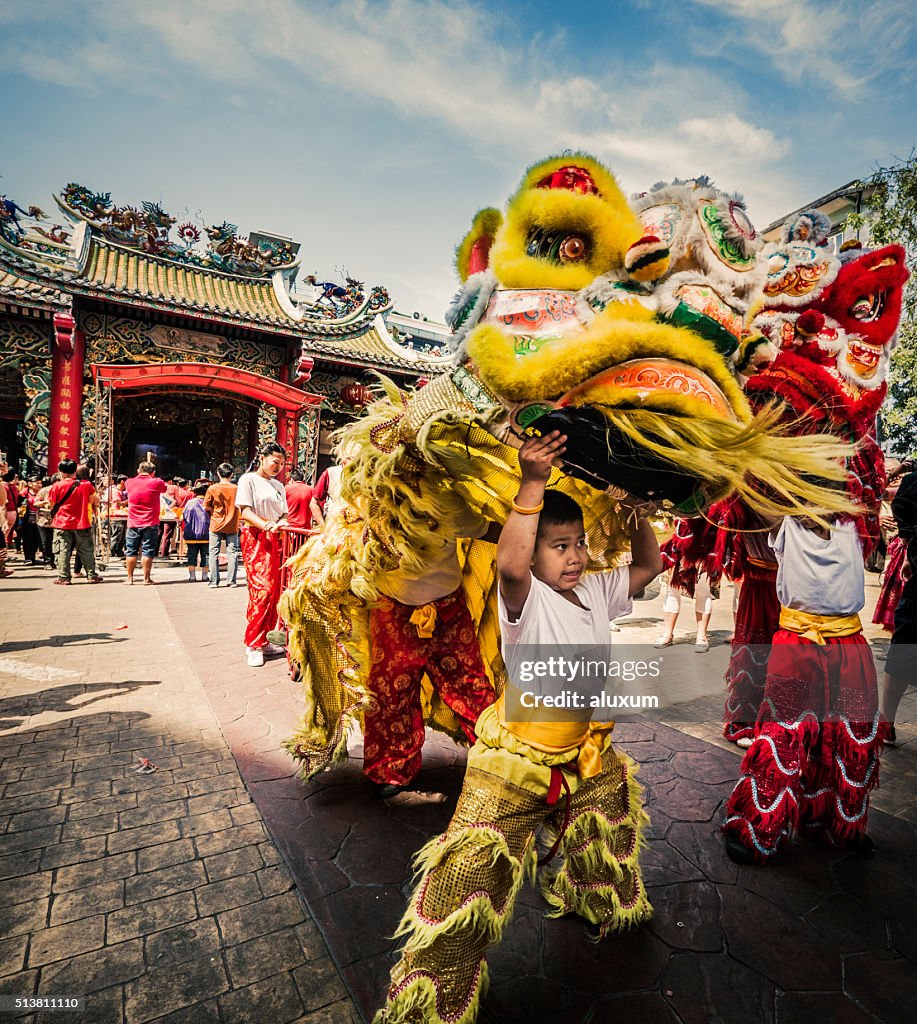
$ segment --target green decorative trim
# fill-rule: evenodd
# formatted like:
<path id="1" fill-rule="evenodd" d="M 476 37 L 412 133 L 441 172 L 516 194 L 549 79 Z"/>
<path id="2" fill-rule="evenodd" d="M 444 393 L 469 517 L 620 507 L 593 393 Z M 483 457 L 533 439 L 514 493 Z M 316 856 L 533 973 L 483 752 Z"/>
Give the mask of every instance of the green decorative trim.
<path id="1" fill-rule="evenodd" d="M 523 357 L 538 351 L 547 344 L 559 340 L 556 336 L 536 337 L 525 335 L 514 335 L 513 339 L 514 353 L 516 357 Z"/>
<path id="2" fill-rule="evenodd" d="M 524 430 L 541 417 L 552 411 L 553 407 L 545 403 L 535 402 L 524 407 L 515 414 L 515 420 L 519 427 Z"/>
<path id="3" fill-rule="evenodd" d="M 473 406 L 478 413 L 485 413 L 491 411 L 493 407 L 500 404 L 497 398 L 479 379 L 474 376 L 464 367 L 457 367 L 451 375 L 451 380 L 461 393 Z"/>
<path id="4" fill-rule="evenodd" d="M 680 301 L 668 319 L 673 324 L 691 329 L 695 333 L 712 342 L 719 353 L 725 356 L 731 355 L 738 347 L 738 341 L 734 335 L 724 328 L 716 321 L 699 312 L 688 304 Z"/>
<path id="5" fill-rule="evenodd" d="M 734 241 L 727 236 L 725 227 L 722 222 L 722 211 L 713 203 L 707 203 L 699 211 L 706 232 L 716 248 L 719 256 L 727 265 L 741 269 L 751 268 L 757 258 L 755 254 L 745 255 Z"/>

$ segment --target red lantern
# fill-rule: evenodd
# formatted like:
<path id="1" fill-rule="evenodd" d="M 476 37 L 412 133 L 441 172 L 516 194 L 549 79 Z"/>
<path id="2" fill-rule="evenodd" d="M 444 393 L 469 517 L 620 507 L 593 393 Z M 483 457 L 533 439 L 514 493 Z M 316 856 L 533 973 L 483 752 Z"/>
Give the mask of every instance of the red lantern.
<path id="1" fill-rule="evenodd" d="M 352 408 L 361 408 L 367 405 L 370 399 L 370 393 L 368 388 L 361 384 L 353 383 L 345 386 L 340 392 L 341 398 L 344 403 Z"/>

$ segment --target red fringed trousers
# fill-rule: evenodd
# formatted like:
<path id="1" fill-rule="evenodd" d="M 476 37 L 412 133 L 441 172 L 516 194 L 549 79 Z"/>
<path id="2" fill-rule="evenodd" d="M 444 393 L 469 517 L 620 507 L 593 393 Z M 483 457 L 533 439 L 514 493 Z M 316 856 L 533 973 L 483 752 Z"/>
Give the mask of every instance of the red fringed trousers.
<path id="1" fill-rule="evenodd" d="M 879 721 L 876 671 L 870 649 L 862 633 L 828 639 L 824 646 L 780 628 L 775 635 L 768 665 L 764 697 L 756 725 L 754 742 L 743 758 L 739 780 L 727 804 L 724 831 L 754 851 L 760 863 L 777 853 L 784 840 L 798 830 L 840 847 L 854 842 L 866 829 L 870 790 L 878 784 L 879 756 L 888 728 Z"/>
<path id="2" fill-rule="evenodd" d="M 769 650 L 779 623 L 780 606 L 776 590 L 776 564 L 771 565 L 749 559 L 746 565 L 736 611 L 734 636 L 725 681 L 727 693 L 724 710 L 724 736 L 732 742 L 744 737 L 753 737 L 755 726 L 764 692 Z"/>
<path id="3" fill-rule="evenodd" d="M 475 741 L 474 726 L 478 717 L 496 698 L 485 671 L 473 623 L 461 589 L 433 603 L 437 615 L 432 637 L 422 638 L 411 618 L 416 609 L 385 597 L 371 612 L 371 667 L 368 685 L 378 702 L 377 708 L 364 714 L 364 773 L 374 782 L 407 785 L 421 769 L 424 735 L 424 717 L 421 699 L 421 681 L 427 673 L 440 699 L 453 711 L 470 743 Z"/>
<path id="4" fill-rule="evenodd" d="M 246 574 L 248 593 L 247 622 L 244 640 L 246 647 L 261 648 L 267 644 L 267 632 L 276 627 L 278 615 L 277 607 L 281 591 L 281 537 L 279 533 L 272 533 L 245 525 L 240 531 L 240 543 Z"/>

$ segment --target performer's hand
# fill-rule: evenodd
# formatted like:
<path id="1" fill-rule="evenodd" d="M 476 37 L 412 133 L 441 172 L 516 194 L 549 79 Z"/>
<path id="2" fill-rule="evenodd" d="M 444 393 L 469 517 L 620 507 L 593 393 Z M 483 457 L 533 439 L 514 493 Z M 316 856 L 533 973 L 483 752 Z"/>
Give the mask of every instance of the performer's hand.
<path id="1" fill-rule="evenodd" d="M 528 437 L 519 452 L 519 460 L 523 482 L 535 482 L 546 483 L 550 476 L 554 461 L 565 452 L 566 436 L 556 430 L 543 437 Z"/>

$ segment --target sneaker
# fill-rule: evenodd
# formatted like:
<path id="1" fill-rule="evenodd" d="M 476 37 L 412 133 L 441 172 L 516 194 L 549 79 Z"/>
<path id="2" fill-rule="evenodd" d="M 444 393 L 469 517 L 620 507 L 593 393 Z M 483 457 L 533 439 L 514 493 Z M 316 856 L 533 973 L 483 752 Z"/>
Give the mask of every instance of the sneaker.
<path id="1" fill-rule="evenodd" d="M 209 589 L 217 589 L 219 588 L 219 584 L 217 583 L 209 583 L 208 586 Z"/>
<path id="2" fill-rule="evenodd" d="M 653 642 L 653 647 L 658 649 L 665 648 L 672 645 L 674 641 L 674 637 L 670 636 L 669 637 L 661 636 Z"/>
<path id="3" fill-rule="evenodd" d="M 250 667 L 262 667 L 264 664 L 264 654 L 261 648 L 246 648 L 247 656 L 246 654 L 247 665 Z"/>
<path id="4" fill-rule="evenodd" d="M 265 654 L 276 656 L 286 655 L 286 649 L 284 646 L 269 642 L 265 646 L 263 650 Z"/>
<path id="5" fill-rule="evenodd" d="M 756 860 L 754 852 L 732 836 L 725 836 L 724 841 L 725 849 L 728 856 L 732 861 L 738 864 L 754 864 Z"/>
<path id="6" fill-rule="evenodd" d="M 697 639 L 694 648 L 695 653 L 705 653 L 709 651 L 709 640 L 705 637 Z"/>
<path id="7" fill-rule="evenodd" d="M 747 737 L 742 737 L 735 741 L 737 746 L 743 749 L 747 749 L 751 747 L 754 741 L 753 737 L 749 737 L 745 736 Z"/>
<path id="8" fill-rule="evenodd" d="M 101 584 L 103 581 L 103 577 L 96 575 L 88 578 L 87 583 L 92 584 Z"/>

